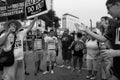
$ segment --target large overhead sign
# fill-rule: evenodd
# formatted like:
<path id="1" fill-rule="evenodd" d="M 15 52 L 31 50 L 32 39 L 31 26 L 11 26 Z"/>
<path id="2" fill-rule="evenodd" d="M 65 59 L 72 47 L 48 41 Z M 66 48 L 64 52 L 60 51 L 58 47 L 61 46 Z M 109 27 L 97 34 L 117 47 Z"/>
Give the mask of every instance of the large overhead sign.
<path id="1" fill-rule="evenodd" d="M 16 18 L 17 19 L 26 17 L 25 16 L 25 0 L 17 0 L 17 3 L 4 5 L 0 5 L 0 20 L 2 20 L 6 18 L 9 19 L 7 20 L 14 18 L 12 19 Z"/>
<path id="2" fill-rule="evenodd" d="M 4 2 L 3 0 L 1 4 L 0 2 L 0 22 L 9 20 L 14 19 L 28 18 L 26 19 L 32 18 L 36 16 L 37 16 L 47 13 L 49 9 L 50 11 L 51 7 L 50 9 L 51 5 L 51 1 L 53 0 L 4 0 Z"/>

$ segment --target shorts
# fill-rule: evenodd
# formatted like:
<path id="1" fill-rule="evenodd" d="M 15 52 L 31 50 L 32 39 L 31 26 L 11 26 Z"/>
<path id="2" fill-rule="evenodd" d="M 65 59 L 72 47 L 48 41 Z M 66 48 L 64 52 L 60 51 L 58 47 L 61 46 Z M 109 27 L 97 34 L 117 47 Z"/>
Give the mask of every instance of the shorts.
<path id="1" fill-rule="evenodd" d="M 55 61 L 56 55 L 56 50 L 48 50 L 47 57 L 47 61 Z"/>
<path id="2" fill-rule="evenodd" d="M 63 60 L 71 60 L 72 56 L 72 52 L 68 50 L 62 50 L 62 54 Z"/>
<path id="3" fill-rule="evenodd" d="M 87 70 L 92 70 L 97 71 L 98 69 L 98 60 L 96 59 L 87 59 L 86 66 L 87 66 Z"/>
<path id="4" fill-rule="evenodd" d="M 34 53 L 34 61 L 38 61 L 43 59 L 43 51 L 41 50 L 35 50 Z"/>

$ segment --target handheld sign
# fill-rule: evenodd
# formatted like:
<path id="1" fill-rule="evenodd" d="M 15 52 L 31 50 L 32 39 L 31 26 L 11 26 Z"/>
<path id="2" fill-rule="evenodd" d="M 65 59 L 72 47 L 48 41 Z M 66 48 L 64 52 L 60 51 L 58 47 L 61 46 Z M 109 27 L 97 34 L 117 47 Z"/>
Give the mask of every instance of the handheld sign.
<path id="1" fill-rule="evenodd" d="M 47 2 L 46 4 L 47 0 L 26 0 L 26 5 L 25 3 L 26 7 L 26 13 L 27 19 L 32 18 L 36 16 L 41 15 L 48 12 L 47 6 Z"/>
<path id="2" fill-rule="evenodd" d="M 116 31 L 116 38 L 115 42 L 116 44 L 120 44 L 120 29 L 119 27 Z"/>

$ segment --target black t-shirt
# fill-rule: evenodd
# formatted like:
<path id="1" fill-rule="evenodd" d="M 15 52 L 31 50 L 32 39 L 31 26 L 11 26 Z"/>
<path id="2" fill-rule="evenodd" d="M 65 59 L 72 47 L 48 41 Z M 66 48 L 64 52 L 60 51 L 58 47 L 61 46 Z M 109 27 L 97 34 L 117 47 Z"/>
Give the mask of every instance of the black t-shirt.
<path id="1" fill-rule="evenodd" d="M 73 56 L 78 56 L 82 57 L 83 55 L 83 51 L 85 48 L 85 43 L 83 41 L 79 40 L 75 41 L 74 40 L 72 47 L 71 47 L 74 52 Z"/>
<path id="2" fill-rule="evenodd" d="M 32 39 L 33 35 L 27 35 L 26 38 L 28 39 Z"/>
<path id="3" fill-rule="evenodd" d="M 105 33 L 107 34 L 103 35 L 111 42 L 111 45 L 112 49 L 116 50 L 120 50 L 120 44 L 116 43 L 120 41 L 119 37 L 120 39 L 120 33 L 119 29 L 120 31 L 120 26 L 119 28 L 115 28 L 111 29 Z M 114 57 L 113 60 L 113 67 L 112 68 L 114 72 L 114 74 L 118 74 L 116 75 L 120 76 L 120 56 L 116 56 L 118 57 Z M 118 33 L 119 32 L 119 35 Z"/>
<path id="4" fill-rule="evenodd" d="M 69 49 L 68 48 L 71 44 L 73 39 L 72 38 L 70 35 L 63 35 L 61 39 L 62 45 L 62 49 L 67 50 L 65 49 Z"/>

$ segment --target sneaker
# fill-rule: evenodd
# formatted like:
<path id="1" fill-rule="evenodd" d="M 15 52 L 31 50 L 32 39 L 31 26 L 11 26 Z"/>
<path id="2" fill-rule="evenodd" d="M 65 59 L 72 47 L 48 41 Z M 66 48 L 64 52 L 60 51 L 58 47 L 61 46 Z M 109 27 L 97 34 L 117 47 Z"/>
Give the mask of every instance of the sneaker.
<path id="1" fill-rule="evenodd" d="M 76 69 L 79 69 L 77 66 Z"/>
<path id="2" fill-rule="evenodd" d="M 62 68 L 66 66 L 64 65 L 59 66 Z"/>
<path id="3" fill-rule="evenodd" d="M 68 66 L 67 69 L 70 69 L 72 67 Z"/>
<path id="4" fill-rule="evenodd" d="M 86 78 L 86 79 L 90 79 L 91 77 L 91 75 L 87 75 Z"/>
<path id="5" fill-rule="evenodd" d="M 108 80 L 106 79 L 100 79 L 103 80 Z"/>
<path id="6" fill-rule="evenodd" d="M 55 71 L 51 70 L 51 74 L 54 74 L 54 72 Z"/>
<path id="7" fill-rule="evenodd" d="M 50 72 L 46 71 L 44 72 L 42 73 L 45 74 L 49 73 Z"/>
<path id="8" fill-rule="evenodd" d="M 57 65 L 57 63 L 54 63 L 55 68 Z"/>
<path id="9" fill-rule="evenodd" d="M 35 71 L 34 75 L 37 76 L 37 73 Z"/>
<path id="10" fill-rule="evenodd" d="M 97 78 L 94 76 L 93 76 L 89 79 L 94 80 Z"/>
<path id="11" fill-rule="evenodd" d="M 78 72 L 81 72 L 81 69 L 79 69 Z"/>
<path id="12" fill-rule="evenodd" d="M 25 72 L 25 75 L 29 75 L 29 73 L 27 72 Z"/>
<path id="13" fill-rule="evenodd" d="M 76 69 L 74 67 L 71 72 L 74 72 Z"/>

